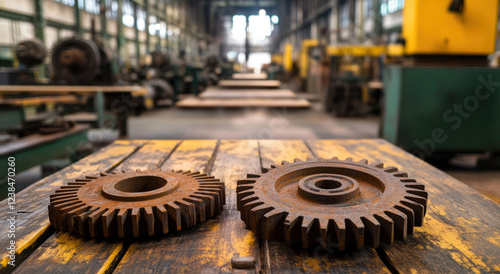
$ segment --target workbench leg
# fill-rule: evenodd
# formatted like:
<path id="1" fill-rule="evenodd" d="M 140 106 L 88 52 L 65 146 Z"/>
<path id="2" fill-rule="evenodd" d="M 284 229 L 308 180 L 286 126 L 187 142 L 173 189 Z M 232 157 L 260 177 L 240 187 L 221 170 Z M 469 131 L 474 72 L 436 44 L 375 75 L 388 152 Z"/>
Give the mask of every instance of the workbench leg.
<path id="1" fill-rule="evenodd" d="M 125 117 L 122 112 L 118 112 L 116 116 L 117 125 L 119 133 L 119 138 L 122 139 L 127 139 L 128 133 L 128 113 Z"/>
<path id="2" fill-rule="evenodd" d="M 105 109 L 104 102 L 104 93 L 102 92 L 96 92 L 95 99 L 94 97 L 95 110 L 97 114 L 97 119 L 98 127 L 101 128 L 104 126 L 104 119 L 105 121 L 104 113 Z"/>

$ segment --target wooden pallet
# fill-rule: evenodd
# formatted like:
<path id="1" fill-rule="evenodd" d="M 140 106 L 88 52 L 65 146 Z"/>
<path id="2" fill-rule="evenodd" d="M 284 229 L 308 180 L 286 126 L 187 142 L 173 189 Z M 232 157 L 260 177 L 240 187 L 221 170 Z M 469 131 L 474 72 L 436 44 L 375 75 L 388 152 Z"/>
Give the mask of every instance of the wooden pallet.
<path id="1" fill-rule="evenodd" d="M 281 84 L 281 82 L 277 80 L 222 80 L 218 83 L 219 88 L 224 88 L 238 89 L 261 88 L 270 89 L 273 88 L 280 88 Z"/>
<path id="2" fill-rule="evenodd" d="M 294 92 L 290 90 L 286 89 L 272 89 L 268 90 L 260 89 L 249 89 L 233 90 L 229 90 L 213 88 L 210 88 L 200 94 L 199 93 L 199 98 L 206 99 L 228 99 L 249 98 L 256 99 L 260 98 L 277 99 L 287 98 L 289 99 L 297 97 Z"/>
<path id="3" fill-rule="evenodd" d="M 303 99 L 279 99 L 257 98 L 258 99 L 250 98 L 228 99 L 202 99 L 194 97 L 191 97 L 183 99 L 176 104 L 177 107 L 186 108 L 231 108 L 254 107 L 268 107 L 301 108 L 308 108 L 311 106 L 309 102 Z"/>
<path id="4" fill-rule="evenodd" d="M 266 80 L 268 77 L 268 75 L 264 73 L 257 74 L 253 73 L 236 73 L 232 75 L 232 78 L 235 80 Z"/>
<path id="5" fill-rule="evenodd" d="M 257 261 L 256 271 L 266 273 L 275 272 L 386 273 L 445 273 L 498 272 L 500 265 L 500 217 L 500 206 L 491 200 L 443 172 L 383 140 L 183 140 L 121 140 L 57 173 L 45 178 L 17 194 L 16 203 L 16 269 L 16 273 L 173 273 L 230 272 L 231 258 L 236 254 L 255 257 Z M 425 184 L 430 196 L 425 223 L 404 241 L 396 241 L 391 245 L 382 244 L 377 250 L 366 247 L 359 251 L 340 252 L 311 250 L 303 250 L 299 247 L 290 247 L 282 242 L 269 242 L 255 236 L 245 226 L 236 207 L 236 181 L 273 164 L 311 157 L 331 158 L 335 156 L 344 159 L 351 156 L 356 160 L 367 159 L 371 162 L 383 162 L 387 166 L 395 166 Z M 50 194 L 69 181 L 85 176 L 116 170 L 157 169 L 169 170 L 188 170 L 209 173 L 225 182 L 227 199 L 222 214 L 197 227 L 164 236 L 145 239 L 110 240 L 81 238 L 50 229 L 47 211 Z M 0 233 L 2 272 L 12 271 L 13 267 L 8 265 L 9 233 Z M 9 228 L 8 210 L 0 210 L 0 227 Z"/>

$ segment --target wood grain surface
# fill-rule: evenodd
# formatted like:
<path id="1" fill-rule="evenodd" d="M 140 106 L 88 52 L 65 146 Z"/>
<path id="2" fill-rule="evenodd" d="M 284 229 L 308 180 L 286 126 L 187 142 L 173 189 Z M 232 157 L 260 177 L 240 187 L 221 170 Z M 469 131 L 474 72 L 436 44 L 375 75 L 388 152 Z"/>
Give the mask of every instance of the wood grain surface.
<path id="1" fill-rule="evenodd" d="M 500 272 L 500 207 L 496 203 L 435 168 L 383 140 L 183 140 L 137 140 L 131 141 L 121 140 L 53 175 L 43 179 L 18 194 L 17 258 L 15 272 L 22 273 L 160 273 L 171 272 L 218 273 L 231 271 L 230 261 L 233 256 L 253 256 L 257 261 L 255 271 L 272 272 L 328 272 L 332 273 L 359 272 L 382 273 L 392 272 L 411 273 L 418 272 L 475 273 Z M 315 248 L 308 250 L 288 246 L 280 242 L 268 242 L 255 236 L 245 227 L 235 206 L 235 193 L 236 181 L 245 177 L 249 173 L 257 173 L 264 167 L 298 158 L 304 160 L 309 157 L 330 158 L 335 156 L 344 159 L 351 156 L 356 160 L 380 161 L 405 171 L 412 177 L 425 184 L 430 195 L 428 210 L 423 227 L 417 227 L 414 233 L 405 241 L 396 241 L 391 245 L 383 245 L 377 249 L 365 248 L 359 251 L 340 252 L 331 250 L 322 251 Z M 199 226 L 160 237 L 139 240 L 129 239 L 124 241 L 114 240 L 85 239 L 54 231 L 49 225 L 47 214 L 48 196 L 65 182 L 81 176 L 114 169 L 146 169 L 159 168 L 166 170 L 177 169 L 206 172 L 226 182 L 226 204 L 222 213 Z M 14 269 L 7 265 L 8 259 L 7 254 L 3 248 L 1 272 L 10 272 Z M 0 226 L 7 227 L 6 211 L 0 211 Z M 6 246 L 8 242 L 6 234 L 0 234 L 0 246 Z"/>

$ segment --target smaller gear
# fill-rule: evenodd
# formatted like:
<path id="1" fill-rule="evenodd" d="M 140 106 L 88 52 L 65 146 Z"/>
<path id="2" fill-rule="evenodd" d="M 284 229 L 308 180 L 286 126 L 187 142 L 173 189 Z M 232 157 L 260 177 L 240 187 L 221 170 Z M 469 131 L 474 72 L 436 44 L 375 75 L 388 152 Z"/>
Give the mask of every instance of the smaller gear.
<path id="1" fill-rule="evenodd" d="M 343 161 L 336 158 L 330 159 L 318 159 L 307 161 L 296 159 L 293 163 L 283 162 L 283 165 L 264 169 L 262 174 L 249 174 L 246 179 L 237 182 L 237 208 L 241 213 L 241 217 L 248 228 L 258 236 L 263 235 L 266 240 L 284 240 L 289 244 L 300 243 L 304 249 L 320 244 L 322 248 L 335 248 L 341 250 L 349 248 L 361 249 L 365 245 L 376 248 L 381 242 L 391 244 L 395 239 L 402 240 L 412 233 L 415 226 L 421 226 L 425 215 L 428 195 L 424 185 L 409 177 L 406 173 L 398 171 L 397 167 L 386 167 L 381 163 L 368 164 L 367 159 L 356 162 L 349 158 Z"/>
<path id="2" fill-rule="evenodd" d="M 68 232 L 82 236 L 99 237 L 117 237 L 121 238 L 158 235 L 187 228 L 204 222 L 221 211 L 225 202 L 225 184 L 212 176 L 198 172 L 182 171 L 169 172 L 156 170 L 154 171 L 120 172 L 102 173 L 98 176 L 87 176 L 69 183 L 58 190 L 50 196 L 49 217 L 51 224 L 59 230 Z"/>

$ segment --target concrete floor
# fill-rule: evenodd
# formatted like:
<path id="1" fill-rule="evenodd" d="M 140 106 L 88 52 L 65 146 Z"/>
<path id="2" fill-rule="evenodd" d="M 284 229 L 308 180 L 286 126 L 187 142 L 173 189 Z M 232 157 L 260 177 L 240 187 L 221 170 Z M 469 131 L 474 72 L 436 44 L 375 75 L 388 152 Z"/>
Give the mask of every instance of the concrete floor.
<path id="1" fill-rule="evenodd" d="M 130 139 L 269 139 L 325 139 L 348 138 L 352 139 L 367 138 L 377 138 L 379 118 L 375 117 L 353 118 L 335 118 L 323 112 L 318 104 L 314 104 L 312 110 L 289 110 L 285 111 L 278 109 L 242 109 L 187 110 L 172 108 L 161 109 L 145 113 L 138 117 L 130 117 L 129 122 Z M 447 167 L 443 169 L 449 174 L 499 203 L 500 203 L 500 171 L 477 171 L 470 167 L 458 168 L 451 168 Z M 17 179 L 18 190 L 40 179 L 41 175 L 40 168 L 36 167 L 19 175 Z M 118 135 L 112 132 L 106 133 L 93 131 L 89 138 L 104 137 L 109 143 Z"/>

